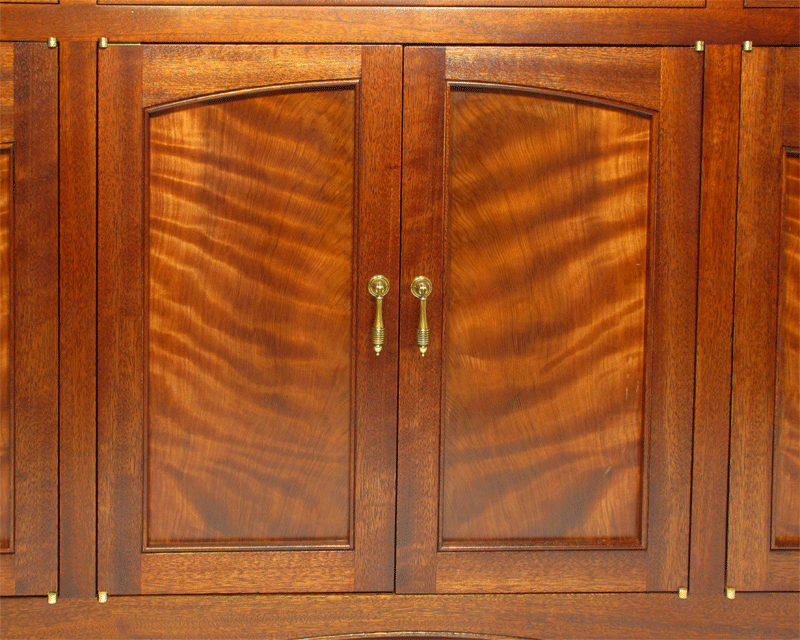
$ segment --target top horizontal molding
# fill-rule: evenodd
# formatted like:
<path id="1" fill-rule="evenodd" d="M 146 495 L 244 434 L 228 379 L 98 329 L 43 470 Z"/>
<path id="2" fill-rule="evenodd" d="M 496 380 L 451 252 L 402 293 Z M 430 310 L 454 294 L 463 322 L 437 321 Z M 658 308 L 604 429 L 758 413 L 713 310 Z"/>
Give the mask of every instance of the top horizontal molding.
<path id="1" fill-rule="evenodd" d="M 484 7 L 272 6 L 114 6 L 80 2 L 56 4 L 3 3 L 0 39 L 9 41 L 58 39 L 84 41 L 106 37 L 113 43 L 174 42 L 281 43 L 529 44 L 548 45 L 652 45 L 689 46 L 702 39 L 707 45 L 752 42 L 756 45 L 797 45 L 800 41 L 800 10 L 788 8 L 749 9 L 731 0 L 706 0 L 706 8 L 588 8 Z"/>

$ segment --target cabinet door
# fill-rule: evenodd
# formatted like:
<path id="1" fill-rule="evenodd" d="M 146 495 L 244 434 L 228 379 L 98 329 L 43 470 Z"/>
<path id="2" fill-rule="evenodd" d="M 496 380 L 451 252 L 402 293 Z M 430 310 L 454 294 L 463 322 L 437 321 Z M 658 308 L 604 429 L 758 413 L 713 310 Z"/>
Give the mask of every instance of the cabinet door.
<path id="1" fill-rule="evenodd" d="M 115 593 L 165 593 L 386 591 L 393 589 L 397 351 L 390 339 L 378 358 L 369 338 L 376 306 L 367 289 L 371 275 L 382 274 L 394 285 L 398 270 L 401 52 L 400 47 L 112 46 L 99 54 L 99 533 L 99 589 Z M 397 290 L 393 288 L 383 301 L 386 335 L 397 337 Z"/>
<path id="2" fill-rule="evenodd" d="M 0 595 L 41 595 L 58 590 L 58 156 L 58 52 L 42 43 L 1 43 L 0 48 L 0 250 Z"/>
<path id="3" fill-rule="evenodd" d="M 797 339 L 800 334 L 800 238 L 799 234 L 800 216 L 800 56 L 797 48 L 758 48 L 742 57 L 741 116 L 734 333 L 728 563 L 728 584 L 739 591 L 800 590 L 800 352 Z"/>
<path id="4" fill-rule="evenodd" d="M 702 56 L 689 49 L 569 49 L 417 48 L 406 52 L 400 401 L 397 588 L 405 592 L 673 591 L 687 584 L 698 223 Z M 433 291 L 426 303 L 432 342 L 423 358 L 414 343 L 419 308 L 407 287 L 418 274 L 431 278 Z"/>

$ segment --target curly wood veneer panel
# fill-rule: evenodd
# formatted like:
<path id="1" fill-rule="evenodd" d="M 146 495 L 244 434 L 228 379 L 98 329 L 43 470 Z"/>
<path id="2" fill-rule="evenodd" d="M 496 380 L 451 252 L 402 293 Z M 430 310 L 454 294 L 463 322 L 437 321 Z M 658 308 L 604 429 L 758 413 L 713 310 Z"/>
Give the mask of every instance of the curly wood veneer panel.
<path id="1" fill-rule="evenodd" d="M 193 106 L 151 116 L 149 128 L 149 271 L 147 300 L 148 457 L 147 543 L 153 547 L 210 546 L 349 546 L 351 531 L 351 449 L 352 325 L 355 90 L 351 87 L 337 90 L 274 93 Z"/>
<path id="2" fill-rule="evenodd" d="M 442 536 L 445 546 L 639 546 L 642 542 L 648 232 L 650 198 L 651 118 L 637 113 L 529 93 L 453 90 L 450 94 L 450 198 L 447 240 L 446 329 Z"/>
<path id="3" fill-rule="evenodd" d="M 10 145 L 0 149 L 0 551 L 7 551 L 12 548 L 13 532 L 14 477 L 13 452 L 12 393 L 12 344 L 11 243 L 12 192 L 12 154 Z"/>
<path id="4" fill-rule="evenodd" d="M 774 544 L 777 548 L 800 547 L 800 433 L 800 157 L 795 153 L 786 155 L 784 163 L 784 185 L 785 191 L 781 281 L 780 286 L 778 340 L 776 447 L 773 508 Z"/>

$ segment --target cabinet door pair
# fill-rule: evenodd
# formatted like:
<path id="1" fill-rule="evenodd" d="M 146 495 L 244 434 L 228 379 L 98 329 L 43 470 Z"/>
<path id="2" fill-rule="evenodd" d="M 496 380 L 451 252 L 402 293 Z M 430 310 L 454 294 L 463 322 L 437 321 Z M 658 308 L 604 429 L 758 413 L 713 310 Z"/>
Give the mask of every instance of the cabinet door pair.
<path id="1" fill-rule="evenodd" d="M 687 585 L 691 469 L 703 56 L 687 48 L 586 49 L 269 46 L 112 46 L 98 54 L 98 472 L 98 589 L 113 593 L 338 592 L 364 591 L 433 592 L 674 591 Z M 423 357 L 416 342 L 421 309 L 409 286 L 419 275 L 433 282 L 426 309 L 431 343 Z M 377 305 L 366 285 L 379 273 L 390 282 L 382 303 L 386 342 L 377 356 L 371 343 Z"/>

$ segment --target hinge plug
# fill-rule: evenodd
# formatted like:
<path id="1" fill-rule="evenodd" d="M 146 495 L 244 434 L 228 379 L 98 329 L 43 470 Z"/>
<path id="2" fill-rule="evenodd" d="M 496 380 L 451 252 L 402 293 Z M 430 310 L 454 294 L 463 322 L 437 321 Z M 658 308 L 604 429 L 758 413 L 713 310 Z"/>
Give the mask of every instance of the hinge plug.
<path id="1" fill-rule="evenodd" d="M 704 41 L 700 40 L 698 40 L 697 42 L 696 40 L 694 47 L 695 51 L 699 52 L 703 52 L 705 47 Z"/>
<path id="2" fill-rule="evenodd" d="M 728 586 L 725 590 L 726 599 L 727 598 L 731 600 L 735 599 L 735 588 L 733 587 Z"/>
<path id="3" fill-rule="evenodd" d="M 106 591 L 99 591 L 98 594 L 98 602 L 102 604 L 102 603 L 106 603 L 108 600 L 108 592 Z"/>
<path id="4" fill-rule="evenodd" d="M 688 599 L 688 588 L 684 587 L 680 587 L 678 591 L 678 595 L 679 599 Z"/>
<path id="5" fill-rule="evenodd" d="M 47 41 L 47 46 L 50 48 L 56 48 L 58 45 L 58 41 L 56 37 L 49 37 Z"/>
<path id="6" fill-rule="evenodd" d="M 57 592 L 48 592 L 47 597 L 48 604 L 52 604 L 50 605 L 56 604 L 58 600 L 58 596 Z"/>
<path id="7" fill-rule="evenodd" d="M 107 49 L 109 44 L 108 39 L 107 37 L 100 37 L 98 41 L 98 47 L 101 49 Z"/>
<path id="8" fill-rule="evenodd" d="M 743 50 L 746 52 L 752 52 L 753 50 L 753 42 L 748 40 L 743 43 Z"/>

